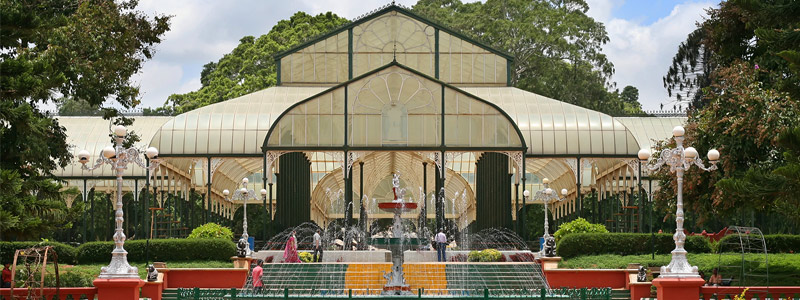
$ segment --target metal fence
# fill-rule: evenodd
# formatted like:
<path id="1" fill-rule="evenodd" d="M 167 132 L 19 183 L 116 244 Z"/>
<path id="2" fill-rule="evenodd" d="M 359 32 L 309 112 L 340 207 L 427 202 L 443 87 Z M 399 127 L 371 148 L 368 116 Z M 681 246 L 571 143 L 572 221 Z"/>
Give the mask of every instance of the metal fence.
<path id="1" fill-rule="evenodd" d="M 389 296 L 380 294 L 380 291 L 358 290 L 354 289 L 342 290 L 303 290 L 299 289 L 267 290 L 258 291 L 235 289 L 204 289 L 196 288 L 192 289 L 178 289 L 178 300 L 207 300 L 240 299 L 265 300 L 270 299 L 365 299 L 371 298 L 376 299 L 382 298 L 403 299 L 521 299 L 544 300 L 566 299 L 585 300 L 611 300 L 611 288 L 596 289 L 571 289 L 509 290 L 492 290 L 488 289 L 476 290 L 429 290 L 419 289 L 412 291 L 410 295 Z"/>

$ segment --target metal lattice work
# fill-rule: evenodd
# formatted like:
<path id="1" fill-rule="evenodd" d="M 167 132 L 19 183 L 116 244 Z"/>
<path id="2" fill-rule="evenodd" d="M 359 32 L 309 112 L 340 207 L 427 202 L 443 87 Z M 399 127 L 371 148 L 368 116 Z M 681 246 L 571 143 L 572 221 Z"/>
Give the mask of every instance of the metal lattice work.
<path id="1" fill-rule="evenodd" d="M 726 238 L 720 241 L 720 250 L 718 267 L 719 273 L 723 278 L 722 285 L 727 285 L 769 287 L 768 258 L 766 244 L 762 233 L 759 228 L 751 227 L 729 226 L 724 235 L 734 235 L 734 238 Z"/>
<path id="2" fill-rule="evenodd" d="M 54 284 L 56 291 L 56 295 L 59 295 L 59 289 L 60 285 L 58 269 L 57 254 L 53 247 L 49 246 L 43 247 L 16 250 L 12 264 L 11 289 L 10 294 L 14 295 L 14 288 L 22 288 L 28 290 L 28 293 L 19 296 L 12 296 L 12 299 L 43 299 L 45 296 L 45 286 Z M 49 281 L 51 277 L 46 275 L 53 275 L 55 279 L 54 283 Z M 55 267 L 51 269 L 46 268 L 49 262 Z M 16 283 L 22 281 L 21 286 L 16 287 Z M 14 278 L 18 275 L 23 278 Z"/>

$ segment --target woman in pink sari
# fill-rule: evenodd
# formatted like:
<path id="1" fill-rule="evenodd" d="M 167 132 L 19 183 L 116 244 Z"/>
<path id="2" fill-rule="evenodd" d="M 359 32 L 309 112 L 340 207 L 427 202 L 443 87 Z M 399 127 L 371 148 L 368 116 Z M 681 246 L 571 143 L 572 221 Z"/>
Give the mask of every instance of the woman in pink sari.
<path id="1" fill-rule="evenodd" d="M 295 235 L 295 231 L 292 231 L 291 235 L 287 241 L 284 253 L 284 263 L 299 263 L 301 262 L 298 255 L 297 248 L 297 243 Z"/>

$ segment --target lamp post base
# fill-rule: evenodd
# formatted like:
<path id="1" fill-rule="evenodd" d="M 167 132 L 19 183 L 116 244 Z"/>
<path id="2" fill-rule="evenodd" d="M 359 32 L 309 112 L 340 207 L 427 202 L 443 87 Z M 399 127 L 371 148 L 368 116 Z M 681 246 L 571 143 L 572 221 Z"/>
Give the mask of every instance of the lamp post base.
<path id="1" fill-rule="evenodd" d="M 688 261 L 686 255 L 686 251 L 682 249 L 677 249 L 672 251 L 672 258 L 669 265 L 661 267 L 661 272 L 659 277 L 664 278 L 700 278 L 697 266 L 691 266 Z"/>
<path id="2" fill-rule="evenodd" d="M 111 263 L 107 266 L 101 268 L 101 272 L 98 278 L 103 279 L 140 279 L 138 272 L 138 267 L 130 266 L 127 260 L 126 253 L 112 253 L 112 258 Z"/>

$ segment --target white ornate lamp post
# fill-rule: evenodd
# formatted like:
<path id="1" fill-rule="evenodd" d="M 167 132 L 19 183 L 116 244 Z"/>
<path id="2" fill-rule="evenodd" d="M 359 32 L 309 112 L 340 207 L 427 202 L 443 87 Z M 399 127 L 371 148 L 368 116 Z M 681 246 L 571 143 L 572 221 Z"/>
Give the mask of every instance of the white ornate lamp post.
<path id="1" fill-rule="evenodd" d="M 231 192 L 227 189 L 224 189 L 223 192 L 224 197 L 227 202 L 232 203 L 232 199 L 229 197 L 230 193 Z M 233 219 L 232 217 L 231 219 Z"/>
<path id="2" fill-rule="evenodd" d="M 123 224 L 124 218 L 122 197 L 123 175 L 129 163 L 134 163 L 139 166 L 152 171 L 159 165 L 158 154 L 158 149 L 151 147 L 146 149 L 145 154 L 150 160 L 153 163 L 149 166 L 141 159 L 139 150 L 132 148 L 124 148 L 125 137 L 127 133 L 127 129 L 123 125 L 118 125 L 113 128 L 115 139 L 115 145 L 106 147 L 102 151 L 102 157 L 97 159 L 95 165 L 90 167 L 86 165 L 89 161 L 90 153 L 86 150 L 81 150 L 78 154 L 79 161 L 82 163 L 82 169 L 91 171 L 100 167 L 105 164 L 109 164 L 116 173 L 117 186 L 117 190 L 115 218 L 115 231 L 113 238 L 115 244 L 115 248 L 112 252 L 112 258 L 109 265 L 101 268 L 101 272 L 98 278 L 107 279 L 130 278 L 139 278 L 137 267 L 130 266 L 127 260 L 127 251 L 123 248 L 126 237 L 123 231 Z"/>
<path id="3" fill-rule="evenodd" d="M 235 191 L 233 198 L 235 200 L 243 200 L 243 233 L 240 240 L 244 240 L 246 247 L 246 256 L 250 256 L 251 254 L 248 240 L 249 236 L 247 232 L 247 200 L 252 198 L 253 199 L 258 200 L 256 197 L 256 193 L 252 190 L 247 188 L 247 184 L 249 183 L 249 178 L 242 178 L 242 188 Z"/>
<path id="4" fill-rule="evenodd" d="M 536 195 L 534 196 L 534 200 L 541 200 L 544 204 L 544 231 L 543 238 L 546 243 L 550 236 L 549 232 L 548 211 L 547 204 L 551 201 L 562 201 L 563 199 L 556 194 L 549 186 L 550 180 L 547 178 L 543 178 L 542 182 L 544 186 L 544 190 L 537 191 Z M 523 193 L 523 195 L 526 200 L 530 196 L 530 192 L 526 189 Z M 561 195 L 566 196 L 568 192 L 567 189 L 561 189 Z M 542 255 L 544 255 L 545 248 L 542 246 Z"/>
<path id="5" fill-rule="evenodd" d="M 705 171 L 712 171 L 717 169 L 716 165 L 721 154 L 715 149 L 709 150 L 707 156 L 711 164 L 708 168 L 705 166 L 700 158 L 696 149 L 692 147 L 683 148 L 685 129 L 681 126 L 676 126 L 673 130 L 673 135 L 676 142 L 676 148 L 663 150 L 661 155 L 653 164 L 647 164 L 651 154 L 648 149 L 643 149 L 638 152 L 638 157 L 642 162 L 643 166 L 651 170 L 656 170 L 666 164 L 670 167 L 670 172 L 677 174 L 677 200 L 676 223 L 676 231 L 673 237 L 676 247 L 671 253 L 672 257 L 669 265 L 661 267 L 660 277 L 669 278 L 684 278 L 699 277 L 698 268 L 689 264 L 686 256 L 687 252 L 684 247 L 686 237 L 683 226 L 684 220 L 683 200 L 682 193 L 684 172 L 694 165 Z"/>

